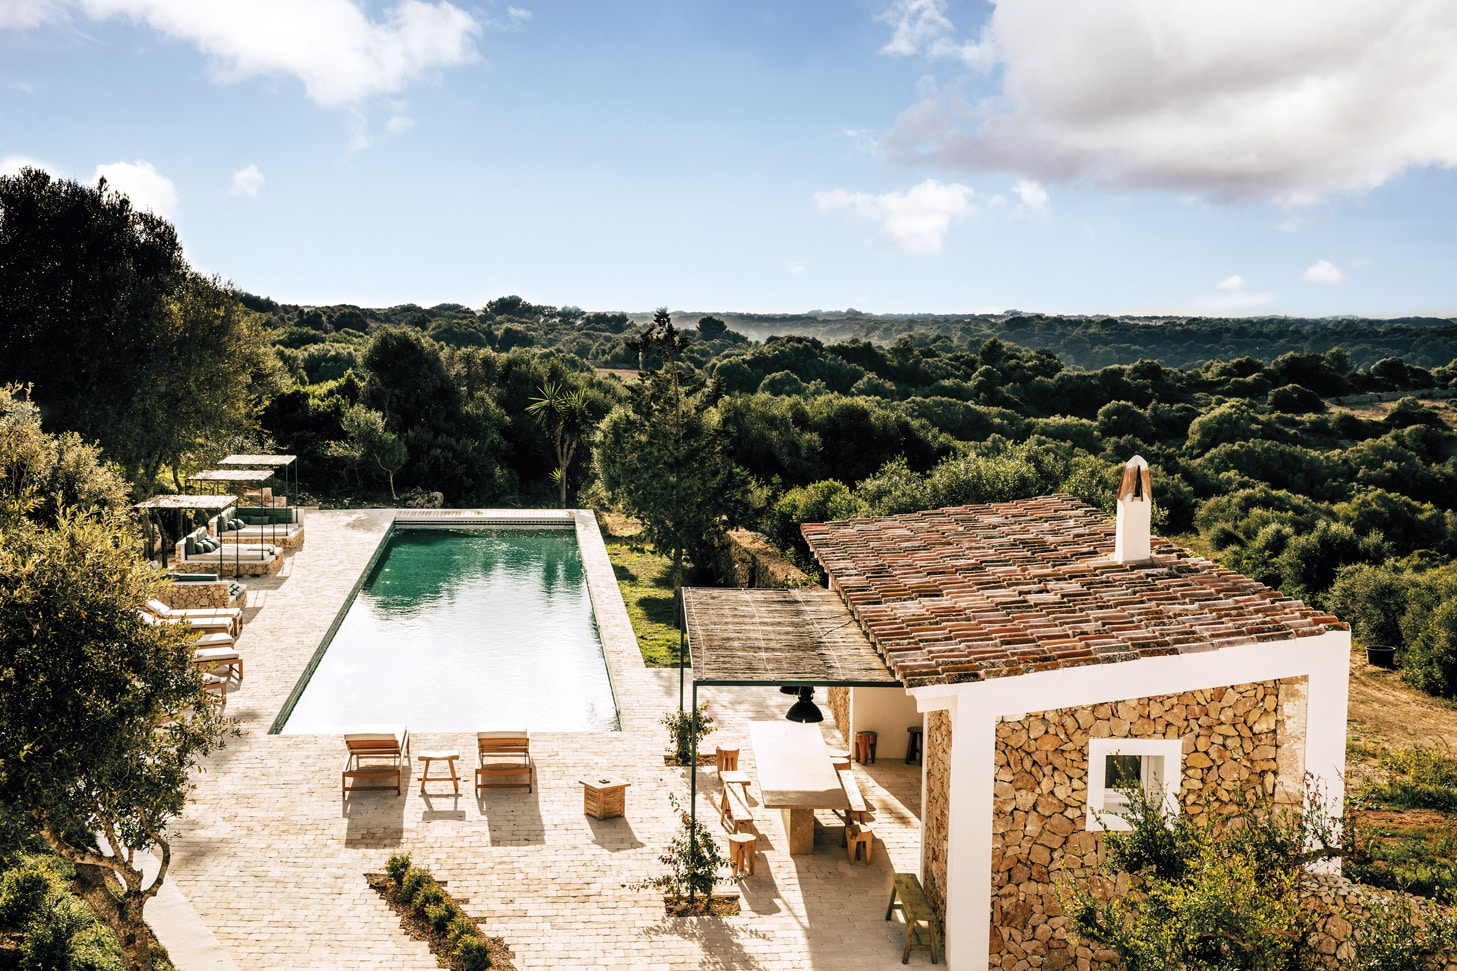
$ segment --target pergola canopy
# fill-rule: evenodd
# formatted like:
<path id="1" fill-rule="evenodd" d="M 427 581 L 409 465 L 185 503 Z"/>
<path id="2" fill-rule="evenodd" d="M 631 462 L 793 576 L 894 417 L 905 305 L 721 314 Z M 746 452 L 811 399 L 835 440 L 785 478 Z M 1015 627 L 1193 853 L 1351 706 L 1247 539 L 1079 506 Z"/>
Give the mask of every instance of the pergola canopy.
<path id="1" fill-rule="evenodd" d="M 296 456 L 280 454 L 234 454 L 222 459 L 218 462 L 218 466 L 231 466 L 240 467 L 261 466 L 275 469 L 285 467 L 296 461 Z"/>
<path id="2" fill-rule="evenodd" d="M 231 469 L 215 469 L 202 471 L 188 476 L 188 482 L 219 482 L 250 483 L 266 481 L 274 477 L 273 471 L 266 469 L 250 469 L 235 468 Z"/>
<path id="3" fill-rule="evenodd" d="M 901 686 L 837 594 L 821 588 L 781 589 L 683 588 L 681 593 L 694 685 L 799 685 L 883 687 Z"/>
<path id="4" fill-rule="evenodd" d="M 209 512 L 219 512 L 236 504 L 237 496 L 226 495 L 170 494 L 154 496 L 140 503 L 136 504 L 131 508 L 145 510 L 193 510 Z"/>

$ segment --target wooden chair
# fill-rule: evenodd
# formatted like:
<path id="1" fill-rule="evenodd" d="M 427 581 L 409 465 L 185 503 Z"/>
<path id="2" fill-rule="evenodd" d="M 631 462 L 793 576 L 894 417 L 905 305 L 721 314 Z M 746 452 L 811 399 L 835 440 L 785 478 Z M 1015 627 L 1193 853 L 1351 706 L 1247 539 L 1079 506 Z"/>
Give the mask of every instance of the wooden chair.
<path id="1" fill-rule="evenodd" d="M 747 799 L 750 779 L 747 773 L 738 769 L 738 762 L 740 750 L 736 748 L 717 747 L 715 752 L 717 776 L 723 786 L 736 785 L 741 787 L 745 801 Z"/>
<path id="2" fill-rule="evenodd" d="M 371 726 L 370 730 L 346 734 L 344 738 L 348 754 L 341 781 L 342 791 L 393 788 L 396 794 L 400 795 L 406 756 L 410 753 L 408 729 L 403 726 Z M 372 780 L 386 782 L 392 778 L 392 784 L 362 785 L 357 781 L 351 786 L 350 780 Z"/>
<path id="3" fill-rule="evenodd" d="M 478 792 L 485 787 L 524 787 L 532 792 L 534 783 L 534 763 L 529 750 L 529 733 L 525 727 L 487 729 L 477 733 L 478 767 L 475 772 L 475 787 Z M 496 781 L 496 780 L 525 776 L 525 782 Z"/>

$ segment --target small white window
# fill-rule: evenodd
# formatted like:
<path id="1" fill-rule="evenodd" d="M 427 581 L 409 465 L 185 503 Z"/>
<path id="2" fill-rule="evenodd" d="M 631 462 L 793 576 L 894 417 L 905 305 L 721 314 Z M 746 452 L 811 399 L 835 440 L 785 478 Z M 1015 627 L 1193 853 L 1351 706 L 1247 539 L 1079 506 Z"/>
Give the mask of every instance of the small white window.
<path id="1" fill-rule="evenodd" d="M 1088 801 L 1086 828 L 1090 831 L 1127 831 L 1131 828 L 1121 814 L 1127 807 L 1127 797 L 1119 790 L 1137 786 L 1154 798 L 1162 797 L 1162 808 L 1166 816 L 1177 815 L 1182 768 L 1182 741 L 1177 739 L 1128 739 L 1097 738 L 1089 740 Z"/>

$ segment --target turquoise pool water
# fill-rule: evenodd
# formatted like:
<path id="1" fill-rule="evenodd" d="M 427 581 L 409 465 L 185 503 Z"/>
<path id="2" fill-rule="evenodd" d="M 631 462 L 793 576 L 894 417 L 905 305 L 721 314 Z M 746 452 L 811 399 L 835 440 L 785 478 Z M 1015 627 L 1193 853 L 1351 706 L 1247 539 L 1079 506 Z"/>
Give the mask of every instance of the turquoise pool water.
<path id="1" fill-rule="evenodd" d="M 371 722 L 403 723 L 413 731 L 472 731 L 491 723 L 523 723 L 534 731 L 616 730 L 620 725 L 574 530 L 517 527 L 417 528 L 396 526 L 283 726 L 283 733 L 342 733 Z"/>

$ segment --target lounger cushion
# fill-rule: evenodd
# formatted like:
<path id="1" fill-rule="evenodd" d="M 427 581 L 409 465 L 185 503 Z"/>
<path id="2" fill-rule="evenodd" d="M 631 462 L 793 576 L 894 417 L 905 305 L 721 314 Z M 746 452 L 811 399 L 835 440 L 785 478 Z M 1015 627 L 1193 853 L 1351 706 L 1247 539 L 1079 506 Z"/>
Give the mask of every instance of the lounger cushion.
<path id="1" fill-rule="evenodd" d="M 371 726 L 373 730 L 348 733 L 344 735 L 345 742 L 360 741 L 394 741 L 401 744 L 406 731 L 404 726 L 393 727 L 387 726 Z"/>
<path id="2" fill-rule="evenodd" d="M 524 739 L 529 737 L 528 732 L 524 727 L 515 729 L 499 729 L 480 731 L 477 734 L 478 739 Z"/>

